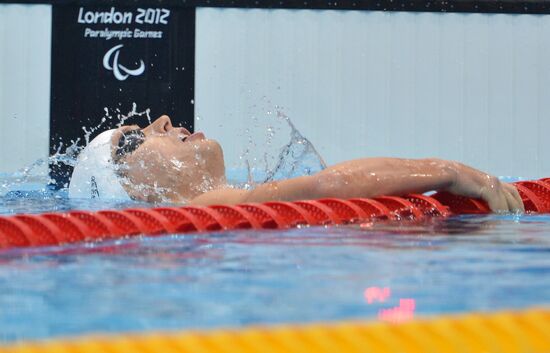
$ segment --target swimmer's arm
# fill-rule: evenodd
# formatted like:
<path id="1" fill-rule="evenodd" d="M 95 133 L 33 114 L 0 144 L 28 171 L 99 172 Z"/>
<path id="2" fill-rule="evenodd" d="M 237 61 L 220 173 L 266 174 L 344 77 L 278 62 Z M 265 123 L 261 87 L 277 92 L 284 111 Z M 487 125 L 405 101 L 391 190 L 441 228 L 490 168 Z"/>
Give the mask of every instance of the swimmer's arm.
<path id="1" fill-rule="evenodd" d="M 444 188 L 452 183 L 452 175 L 441 170 L 435 166 L 430 165 L 428 160 L 409 161 L 400 159 L 384 158 L 370 158 L 349 161 L 334 165 L 314 175 L 298 177 L 290 179 L 265 183 L 251 190 L 229 189 L 229 188 L 210 191 L 195 198 L 189 203 L 199 205 L 222 204 L 234 204 L 248 202 L 289 201 L 330 197 L 341 198 L 348 198 L 359 197 L 368 198 L 383 195 L 398 195 Z"/>
<path id="2" fill-rule="evenodd" d="M 415 160 L 391 158 L 371 158 L 350 161 L 338 164 L 317 174 L 317 188 L 324 197 L 338 197 L 342 198 L 361 197 L 373 197 L 381 195 L 403 195 L 411 193 L 423 193 L 429 191 L 448 191 L 455 194 L 485 200 L 493 211 L 524 211 L 524 205 L 516 188 L 512 185 L 500 182 L 498 178 L 473 168 L 457 162 L 432 158 Z"/>
<path id="3" fill-rule="evenodd" d="M 485 199 L 493 210 L 522 210 L 523 204 L 514 187 L 500 182 L 494 177 L 459 163 L 436 159 L 421 159 L 417 160 L 390 158 L 368 158 L 349 161 L 334 165 L 314 175 L 267 183 L 263 184 L 252 190 L 225 189 L 212 191 L 192 200 L 193 204 L 233 203 L 279 201 L 289 201 L 330 197 L 343 198 L 361 197 L 368 198 L 384 195 L 404 195 L 410 193 L 422 193 L 434 190 L 446 190 L 456 194 Z"/>
<path id="4" fill-rule="evenodd" d="M 303 199 L 312 199 L 329 197 L 342 198 L 352 198 L 357 197 L 370 198 L 382 195 L 402 195 L 410 193 L 421 193 L 433 190 L 442 190 L 447 189 L 454 183 L 456 174 L 449 166 L 449 162 L 434 159 L 412 160 L 392 158 L 366 158 L 349 161 L 334 165 L 314 175 L 296 178 L 263 184 L 245 195 L 248 202 L 262 202 L 270 200 L 289 201 Z"/>
<path id="5" fill-rule="evenodd" d="M 221 189 L 216 189 L 202 194 L 194 198 L 187 202 L 187 204 L 192 205 L 204 205 L 227 204 L 236 204 L 245 202 L 246 196 L 249 192 L 249 190 L 229 188 L 223 188 Z"/>
<path id="6" fill-rule="evenodd" d="M 314 176 L 304 176 L 286 180 L 271 182 L 259 185 L 254 190 L 249 190 L 230 188 L 223 188 L 210 191 L 194 198 L 187 204 L 194 205 L 232 204 L 251 202 L 284 201 L 318 198 L 317 193 L 313 195 L 315 179 Z"/>

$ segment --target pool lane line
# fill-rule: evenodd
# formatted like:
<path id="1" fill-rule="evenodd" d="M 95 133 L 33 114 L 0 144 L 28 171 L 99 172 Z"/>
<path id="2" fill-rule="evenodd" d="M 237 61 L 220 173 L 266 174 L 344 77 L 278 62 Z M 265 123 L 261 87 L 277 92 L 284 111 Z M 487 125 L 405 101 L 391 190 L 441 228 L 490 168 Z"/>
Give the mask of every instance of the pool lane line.
<path id="1" fill-rule="evenodd" d="M 304 352 L 335 353 L 377 353 L 382 352 L 421 353 L 550 353 L 550 310 L 541 308 L 514 312 L 482 313 L 472 313 L 457 315 L 445 315 L 399 323 L 356 321 L 294 325 L 262 326 L 230 329 L 172 332 L 168 333 L 154 332 L 81 337 L 35 342 L 23 342 L 10 345 L 0 346 L 0 353 L 154 353 L 204 353 L 225 352 L 248 353 L 300 353 Z"/>
<path id="2" fill-rule="evenodd" d="M 429 218 L 465 214 L 486 214 L 490 212 L 488 205 L 484 201 L 455 195 L 445 192 L 440 192 L 433 195 L 382 196 L 371 199 L 364 198 L 342 199 L 330 198 L 287 202 L 277 201 L 234 205 L 190 206 L 177 207 L 133 208 L 118 210 L 104 210 L 96 212 L 84 211 L 72 211 L 65 213 L 49 213 L 34 215 L 19 214 L 12 216 L 0 216 L 0 248 L 53 246 L 81 242 L 89 242 L 116 239 L 141 235 L 179 234 L 244 229 L 282 229 L 304 225 L 322 225 L 359 224 L 376 220 L 406 220 L 419 221 Z M 550 179 L 541 179 L 514 183 L 521 197 L 527 213 L 550 213 Z"/>

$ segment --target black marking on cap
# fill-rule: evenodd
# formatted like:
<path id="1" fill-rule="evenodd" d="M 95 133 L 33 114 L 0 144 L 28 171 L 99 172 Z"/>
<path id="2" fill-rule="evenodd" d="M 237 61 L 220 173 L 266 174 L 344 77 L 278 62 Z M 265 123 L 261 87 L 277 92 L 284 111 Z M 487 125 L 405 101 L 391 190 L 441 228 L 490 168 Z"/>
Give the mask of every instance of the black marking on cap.
<path id="1" fill-rule="evenodd" d="M 94 176 L 91 176 L 91 198 L 99 198 L 100 196 L 97 184 Z"/>

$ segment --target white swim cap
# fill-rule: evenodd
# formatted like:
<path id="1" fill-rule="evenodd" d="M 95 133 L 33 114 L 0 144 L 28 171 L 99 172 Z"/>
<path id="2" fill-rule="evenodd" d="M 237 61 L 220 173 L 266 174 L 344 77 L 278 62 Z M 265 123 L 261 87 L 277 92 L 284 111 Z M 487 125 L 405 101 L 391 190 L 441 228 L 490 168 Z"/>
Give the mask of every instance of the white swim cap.
<path id="1" fill-rule="evenodd" d="M 113 164 L 111 152 L 111 138 L 116 129 L 112 129 L 104 132 L 93 139 L 82 151 L 79 155 L 72 175 L 69 187 L 69 198 L 84 198 L 88 199 L 92 198 L 105 199 L 130 200 L 128 195 L 121 185 L 119 176 L 115 173 L 115 165 Z"/>

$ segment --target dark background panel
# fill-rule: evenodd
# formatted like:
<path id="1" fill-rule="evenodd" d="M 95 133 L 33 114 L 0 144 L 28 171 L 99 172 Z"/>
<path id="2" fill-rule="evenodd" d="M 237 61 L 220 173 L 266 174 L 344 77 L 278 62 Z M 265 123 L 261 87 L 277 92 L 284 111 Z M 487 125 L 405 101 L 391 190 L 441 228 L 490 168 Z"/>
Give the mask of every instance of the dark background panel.
<path id="1" fill-rule="evenodd" d="M 51 111 L 50 128 L 50 151 L 52 155 L 61 148 L 62 153 L 72 141 L 80 140 L 79 146 L 84 144 L 85 130 L 98 129 L 91 134 L 90 140 L 101 132 L 114 127 L 120 122 L 120 118 L 132 111 L 135 103 L 137 112 L 148 110 L 150 118 L 154 119 L 163 114 L 171 116 L 175 125 L 181 125 L 193 131 L 194 111 L 194 67 L 195 13 L 193 8 L 171 8 L 168 25 L 150 24 L 90 24 L 78 23 L 80 6 L 70 5 L 58 5 L 53 7 L 52 32 Z M 163 33 L 163 38 L 147 39 L 138 38 L 112 39 L 84 37 L 85 28 L 92 30 L 126 30 L 159 31 Z M 137 76 L 130 76 L 124 81 L 116 79 L 112 70 L 107 70 L 103 64 L 103 58 L 110 49 L 119 45 L 124 45 L 118 49 L 118 64 L 130 69 L 139 68 L 142 60 L 144 64 L 144 72 Z M 72 170 L 64 165 L 51 165 L 52 176 L 59 187 L 65 184 Z M 128 124 L 148 125 L 147 115 L 128 119 Z M 109 11 L 110 7 L 84 6 L 84 11 Z M 133 7 L 116 6 L 117 12 L 136 11 Z M 114 61 L 114 53 L 110 62 Z"/>
<path id="2" fill-rule="evenodd" d="M 480 0 L 473 1 L 463 0 L 438 0 L 434 1 L 428 0 L 419 1 L 401 0 L 370 0 L 366 1 L 340 0 L 331 1 L 323 0 L 0 0 L 0 3 L 17 3 L 34 4 L 41 3 L 61 5 L 66 4 L 91 5 L 122 6 L 148 6 L 195 7 L 227 7 L 250 8 L 276 8 L 299 9 L 330 9 L 353 10 L 402 11 L 443 12 L 501 13 L 528 14 L 550 14 L 550 1 L 520 1 L 506 0 L 502 1 Z"/>

